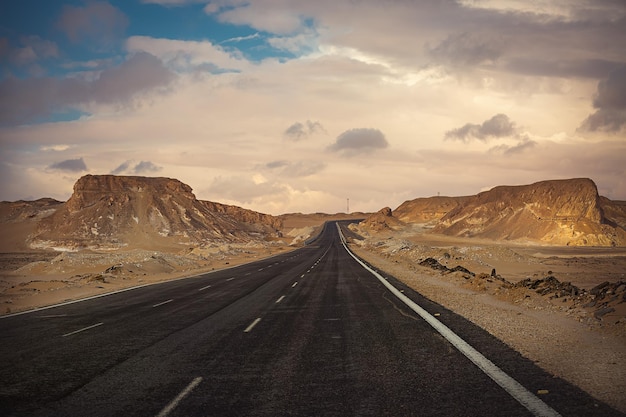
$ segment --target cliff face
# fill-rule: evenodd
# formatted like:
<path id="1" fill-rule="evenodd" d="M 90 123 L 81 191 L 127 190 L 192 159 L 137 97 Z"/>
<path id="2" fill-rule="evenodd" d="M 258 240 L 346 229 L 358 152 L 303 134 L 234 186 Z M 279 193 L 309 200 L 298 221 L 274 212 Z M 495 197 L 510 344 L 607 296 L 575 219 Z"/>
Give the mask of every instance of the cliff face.
<path id="1" fill-rule="evenodd" d="M 78 180 L 74 187 L 73 196 L 52 215 L 41 220 L 30 243 L 32 247 L 41 247 L 71 250 L 83 248 L 112 249 L 128 246 L 154 247 L 159 245 L 196 244 L 211 241 L 247 241 L 253 239 L 239 220 L 225 213 L 211 210 L 211 205 L 197 200 L 189 186 L 175 179 L 104 175 L 87 175 Z"/>
<path id="2" fill-rule="evenodd" d="M 626 231 L 615 223 L 606 220 L 596 186 L 590 179 L 563 180 L 545 181 L 523 186 L 500 186 L 467 199 L 442 217 L 432 232 L 458 236 L 479 237 L 500 240 L 536 240 L 551 244 L 601 246 L 626 245 Z"/>
<path id="3" fill-rule="evenodd" d="M 202 201 L 200 202 L 212 212 L 229 216 L 236 220 L 245 224 L 253 230 L 266 231 L 268 227 L 277 230 L 283 228 L 283 221 L 278 217 L 253 211 L 236 206 L 228 205 L 220 203 L 207 201 Z"/>
<path id="4" fill-rule="evenodd" d="M 439 220 L 452 210 L 465 202 L 469 197 L 442 197 L 438 196 L 436 197 L 422 198 L 406 201 L 393 211 L 393 215 L 398 219 L 406 223 L 427 223 Z"/>

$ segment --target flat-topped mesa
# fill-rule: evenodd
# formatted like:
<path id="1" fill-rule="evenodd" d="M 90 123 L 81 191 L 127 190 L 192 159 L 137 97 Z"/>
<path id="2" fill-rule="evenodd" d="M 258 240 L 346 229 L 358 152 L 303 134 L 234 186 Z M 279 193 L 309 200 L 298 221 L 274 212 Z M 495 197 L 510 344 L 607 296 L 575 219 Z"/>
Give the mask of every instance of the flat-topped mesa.
<path id="1" fill-rule="evenodd" d="M 437 233 L 458 236 L 479 237 L 500 240 L 536 240 L 546 243 L 564 245 L 607 246 L 626 244 L 626 231 L 619 227 L 614 227 L 605 219 L 596 185 L 591 179 L 577 179 L 544 181 L 528 185 L 516 186 L 499 186 L 467 199 L 443 216 L 433 230 Z"/>
<path id="2" fill-rule="evenodd" d="M 232 242 L 245 242 L 255 239 L 249 234 L 250 228 L 243 225 L 241 220 L 225 213 L 211 211 L 211 206 L 197 200 L 189 186 L 175 179 L 131 176 L 97 175 L 88 175 L 79 179 L 74 187 L 74 192 L 70 199 L 53 214 L 40 222 L 31 241 L 31 246 L 69 250 L 84 248 L 103 249 L 113 249 L 127 246 L 147 248 L 166 245 L 193 245 L 211 241 Z"/>
<path id="3" fill-rule="evenodd" d="M 67 202 L 67 206 L 70 211 L 74 211 L 83 209 L 99 202 L 104 198 L 111 204 L 125 204 L 129 202 L 129 196 L 134 193 L 144 193 L 156 195 L 167 196 L 172 194 L 194 200 L 196 199 L 191 187 L 175 179 L 159 177 L 124 176 L 108 175 L 85 175 L 78 180 L 74 186 L 74 192 Z"/>

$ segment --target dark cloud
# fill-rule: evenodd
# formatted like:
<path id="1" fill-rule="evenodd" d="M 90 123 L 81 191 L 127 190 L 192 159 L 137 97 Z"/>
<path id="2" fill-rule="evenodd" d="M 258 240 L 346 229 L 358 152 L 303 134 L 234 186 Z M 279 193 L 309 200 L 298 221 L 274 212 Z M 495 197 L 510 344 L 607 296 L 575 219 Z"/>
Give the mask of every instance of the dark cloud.
<path id="1" fill-rule="evenodd" d="M 91 103 L 104 104 L 124 104 L 130 102 L 136 95 L 167 86 L 176 76 L 163 66 L 162 62 L 153 55 L 143 52 L 133 56 L 117 67 L 106 69 L 100 73 L 100 77 L 91 82 L 76 78 L 67 78 L 61 79 L 48 77 L 27 79 L 7 78 L 0 82 L 0 125 L 16 125 L 36 121 L 56 113 Z"/>
<path id="2" fill-rule="evenodd" d="M 124 173 L 128 171 L 130 167 L 131 161 L 125 161 L 125 162 L 121 164 L 116 168 L 110 172 L 110 174 L 115 175 L 119 175 Z"/>
<path id="3" fill-rule="evenodd" d="M 598 59 L 560 60 L 547 60 L 520 58 L 509 61 L 506 65 L 506 69 L 516 73 L 527 75 L 536 76 L 567 77 L 592 78 L 598 79 L 603 78 L 612 71 L 624 65 L 624 62 Z"/>
<path id="4" fill-rule="evenodd" d="M 68 39 L 75 43 L 88 43 L 100 47 L 110 47 L 114 42 L 122 37 L 129 24 L 129 20 L 123 12 L 109 3 L 104 1 L 91 1 L 82 6 L 73 6 L 65 5 L 63 11 L 57 22 L 57 28 L 64 32 Z"/>
<path id="5" fill-rule="evenodd" d="M 481 124 L 474 124 L 468 123 L 459 128 L 451 130 L 445 133 L 445 139 L 456 140 L 460 140 L 466 142 L 472 139 L 477 139 L 482 141 L 486 141 L 491 138 L 509 137 L 516 133 L 516 125 L 511 121 L 507 115 L 503 114 L 497 114 L 490 119 L 485 121 Z"/>
<path id="6" fill-rule="evenodd" d="M 284 160 L 281 160 L 277 161 L 273 161 L 266 164 L 265 167 L 269 169 L 273 169 L 282 168 L 289 165 L 289 162 Z"/>
<path id="7" fill-rule="evenodd" d="M 137 174 L 142 174 L 161 171 L 162 169 L 163 168 L 156 165 L 150 161 L 140 161 L 134 168 L 134 173 Z"/>
<path id="8" fill-rule="evenodd" d="M 595 132 L 597 131 L 613 133 L 619 132 L 626 127 L 626 65 L 611 72 L 607 78 L 600 81 L 593 102 L 593 106 L 598 110 L 590 115 L 584 120 L 579 129 L 581 131 Z"/>
<path id="9" fill-rule="evenodd" d="M 52 164 L 48 168 L 52 170 L 56 170 L 70 172 L 78 172 L 87 171 L 87 167 L 82 157 L 77 159 L 71 159 Z"/>
<path id="10" fill-rule="evenodd" d="M 498 38 L 491 36 L 478 33 L 469 33 L 465 32 L 455 34 L 448 36 L 445 40 L 429 51 L 432 56 L 438 60 L 457 65 L 475 65 L 487 62 L 492 62 L 498 59 L 502 54 L 504 45 Z"/>
<path id="11" fill-rule="evenodd" d="M 371 128 L 355 128 L 344 132 L 338 136 L 335 143 L 328 147 L 330 151 L 342 153 L 345 156 L 351 156 L 362 153 L 368 153 L 378 149 L 383 149 L 388 147 L 389 145 L 384 135 L 380 130 Z"/>
<path id="12" fill-rule="evenodd" d="M 284 132 L 284 136 L 288 139 L 295 141 L 303 140 L 308 138 L 314 134 L 319 133 L 326 133 L 325 129 L 319 122 L 307 120 L 305 123 L 297 122 L 288 127 Z"/>
<path id="13" fill-rule="evenodd" d="M 496 146 L 490 149 L 490 152 L 495 153 L 501 153 L 508 156 L 520 154 L 534 147 L 539 144 L 537 142 L 527 137 L 523 137 L 518 143 L 517 145 L 511 146 L 505 144 Z"/>
<path id="14" fill-rule="evenodd" d="M 126 174 L 141 174 L 152 173 L 157 172 L 162 170 L 162 167 L 157 166 L 153 162 L 149 161 L 141 161 L 133 166 L 133 161 L 129 160 L 122 163 L 118 167 L 111 171 L 111 174 L 115 175 Z"/>

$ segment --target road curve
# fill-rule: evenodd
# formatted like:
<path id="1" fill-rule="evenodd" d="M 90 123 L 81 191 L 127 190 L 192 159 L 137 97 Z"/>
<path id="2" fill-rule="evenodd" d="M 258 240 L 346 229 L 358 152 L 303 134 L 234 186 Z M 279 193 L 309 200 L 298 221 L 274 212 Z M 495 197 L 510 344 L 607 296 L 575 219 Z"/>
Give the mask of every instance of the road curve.
<path id="1" fill-rule="evenodd" d="M 472 347 L 543 405 L 538 411 L 513 396 L 407 305 L 348 253 L 334 224 L 327 224 L 319 238 L 299 250 L 242 266 L 42 310 L 0 319 L 0 416 L 248 416 L 531 416 L 536 415 L 589 416 L 618 416 L 623 415 L 573 386 L 548 374 L 467 320 L 420 296 L 384 272 L 376 272 L 401 293 Z"/>

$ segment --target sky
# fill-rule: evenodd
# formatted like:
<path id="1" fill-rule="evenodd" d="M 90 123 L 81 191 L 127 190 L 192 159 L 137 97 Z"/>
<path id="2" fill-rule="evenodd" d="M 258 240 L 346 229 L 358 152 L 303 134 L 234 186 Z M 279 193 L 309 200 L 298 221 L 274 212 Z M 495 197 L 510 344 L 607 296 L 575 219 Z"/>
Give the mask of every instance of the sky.
<path id="1" fill-rule="evenodd" d="M 472 195 L 499 185 L 522 185 L 544 180 L 586 177 L 595 181 L 602 196 L 626 201 L 626 1 L 620 0 L 119 0 L 103 1 L 9 0 L 0 2 L 0 201 L 45 198 L 68 199 L 77 179 L 86 174 L 140 175 L 176 178 L 191 186 L 199 199 L 232 204 L 270 214 L 329 212 L 362 211 L 373 211 L 419 197 Z"/>

